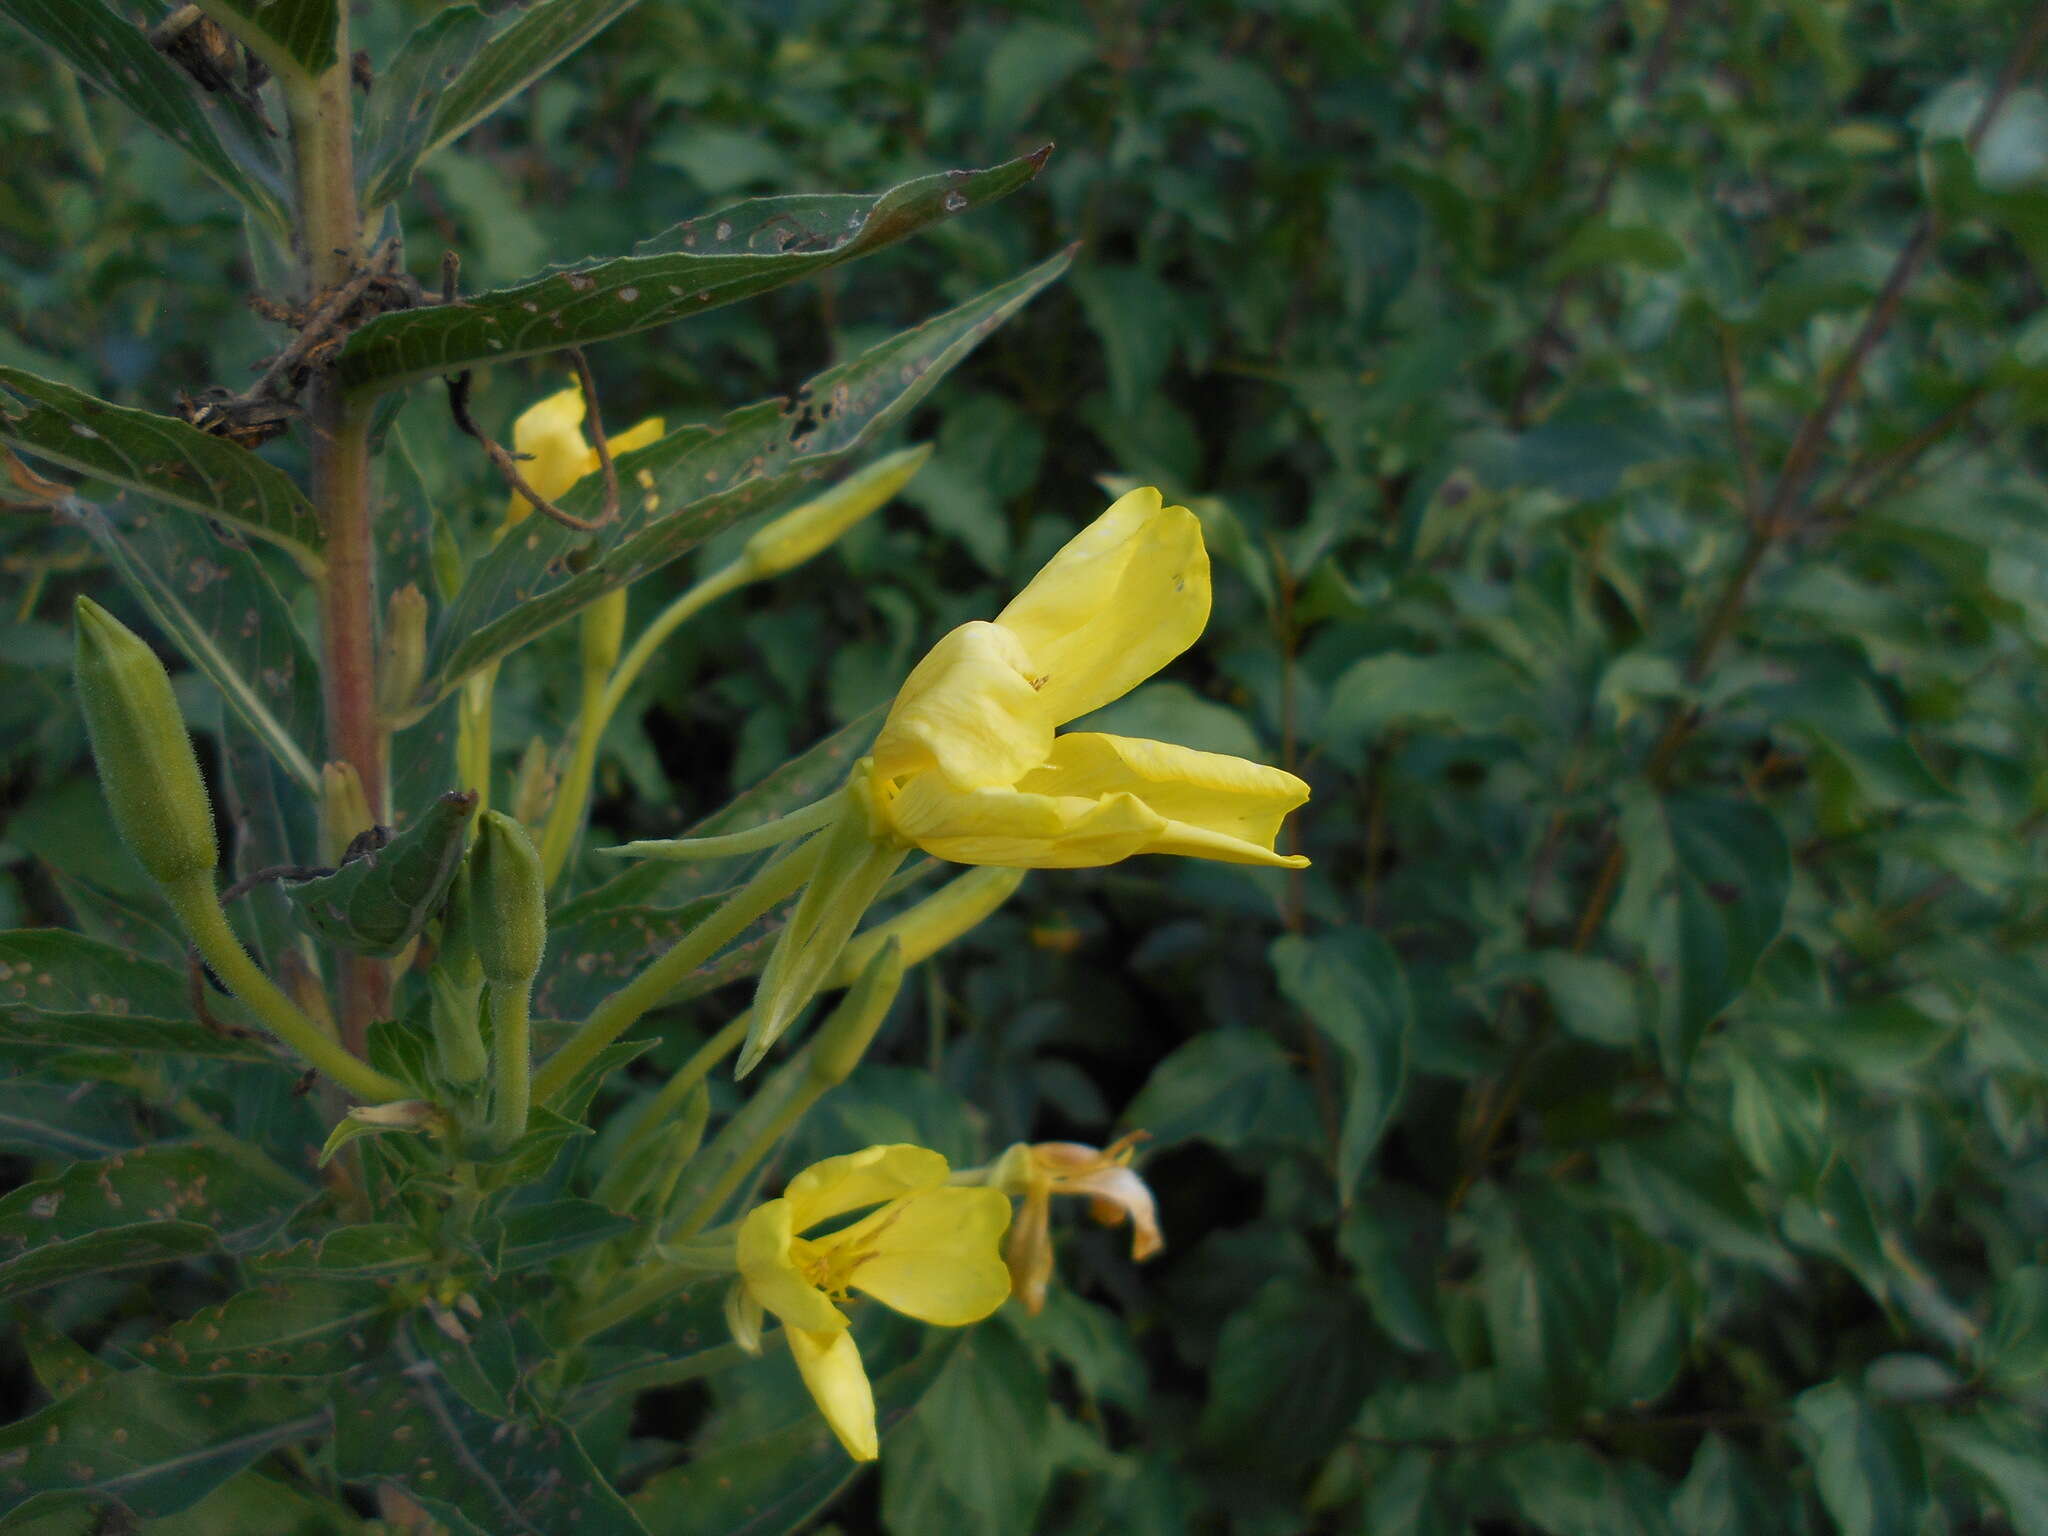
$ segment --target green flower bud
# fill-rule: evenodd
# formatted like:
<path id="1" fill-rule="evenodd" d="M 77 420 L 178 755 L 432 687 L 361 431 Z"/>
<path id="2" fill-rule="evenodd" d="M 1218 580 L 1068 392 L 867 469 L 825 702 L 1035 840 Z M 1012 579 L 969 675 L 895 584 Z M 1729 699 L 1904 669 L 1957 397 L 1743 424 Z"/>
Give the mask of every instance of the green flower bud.
<path id="1" fill-rule="evenodd" d="M 901 944 L 892 937 L 877 950 L 850 989 L 820 1028 L 810 1047 L 809 1072 L 814 1081 L 837 1085 L 849 1077 L 872 1042 L 899 991 L 906 966 Z"/>
<path id="2" fill-rule="evenodd" d="M 888 503 L 929 460 L 933 448 L 928 443 L 899 451 L 868 465 L 819 497 L 765 524 L 746 541 L 739 560 L 752 580 L 782 573 L 814 557 L 861 521 Z"/>
<path id="3" fill-rule="evenodd" d="M 581 659 L 584 673 L 602 678 L 609 676 L 620 655 L 627 621 L 627 593 L 621 588 L 598 598 L 583 611 L 580 626 Z"/>
<path id="4" fill-rule="evenodd" d="M 218 852 L 210 800 L 167 673 L 147 644 L 90 599 L 80 596 L 75 609 L 75 671 L 96 766 L 111 811 L 122 836 L 149 876 L 170 886 L 216 869 Z"/>
<path id="5" fill-rule="evenodd" d="M 477 839 L 469 854 L 470 886 L 469 892 L 470 940 L 486 980 L 500 987 L 525 987 L 539 969 L 546 942 L 546 886 L 539 853 L 520 823 L 499 812 L 486 812 L 479 820 Z"/>
<path id="6" fill-rule="evenodd" d="M 412 706 L 425 670 L 428 602 L 418 586 L 409 583 L 391 594 L 380 642 L 376 685 L 378 714 L 387 718 L 403 718 Z"/>

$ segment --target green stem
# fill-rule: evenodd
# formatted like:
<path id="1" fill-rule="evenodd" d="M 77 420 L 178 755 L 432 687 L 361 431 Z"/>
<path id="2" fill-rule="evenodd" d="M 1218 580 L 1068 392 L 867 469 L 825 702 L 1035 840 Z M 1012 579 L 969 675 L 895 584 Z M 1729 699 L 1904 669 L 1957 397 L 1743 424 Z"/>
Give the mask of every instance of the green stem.
<path id="1" fill-rule="evenodd" d="M 551 887 L 571 855 L 585 820 L 598 751 L 605 731 L 628 691 L 661 645 L 676 629 L 716 599 L 747 583 L 751 573 L 737 562 L 709 576 L 676 598 L 654 619 L 623 656 L 607 680 L 597 680 L 586 673 L 574 756 L 558 788 L 542 838 L 543 871 Z"/>
<path id="2" fill-rule="evenodd" d="M 697 862 L 742 855 L 784 843 L 825 826 L 837 816 L 847 801 L 843 789 L 785 816 L 731 834 L 699 838 L 640 841 L 602 850 L 610 854 L 685 862 Z"/>
<path id="3" fill-rule="evenodd" d="M 736 1049 L 745 1037 L 750 1018 L 749 1012 L 742 1012 L 695 1052 L 646 1106 L 616 1157 L 616 1163 L 625 1164 L 679 1114 L 695 1087 L 705 1079 L 716 1065 Z"/>
<path id="4" fill-rule="evenodd" d="M 501 1148 L 510 1147 L 527 1129 L 532 1086 L 529 1031 L 530 981 L 516 985 L 490 984 L 489 993 L 493 1027 L 491 1058 L 495 1075 L 491 1124 L 492 1140 Z"/>
<path id="5" fill-rule="evenodd" d="M 808 879 L 817 856 L 816 845 L 808 843 L 790 851 L 759 872 L 707 918 L 632 981 L 603 1000 L 569 1040 L 542 1067 L 532 1083 L 535 1097 L 545 1105 L 597 1054 L 651 1009 L 659 1005 L 697 968 Z"/>
<path id="6" fill-rule="evenodd" d="M 198 950 L 222 981 L 276 1036 L 318 1070 L 366 1102 L 381 1103 L 413 1097 L 407 1086 L 367 1065 L 329 1037 L 258 968 L 231 927 L 216 895 L 210 874 L 201 873 L 163 889 Z"/>

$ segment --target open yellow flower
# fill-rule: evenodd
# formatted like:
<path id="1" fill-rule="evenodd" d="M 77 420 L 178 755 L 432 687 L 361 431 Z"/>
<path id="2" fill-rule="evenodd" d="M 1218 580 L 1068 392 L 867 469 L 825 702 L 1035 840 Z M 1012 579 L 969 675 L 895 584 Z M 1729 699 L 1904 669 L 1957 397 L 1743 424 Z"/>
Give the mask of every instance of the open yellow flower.
<path id="1" fill-rule="evenodd" d="M 941 1326 L 962 1326 L 986 1318 L 1008 1297 L 1011 1282 L 997 1247 L 1010 1218 L 1009 1200 L 995 1189 L 951 1186 L 945 1157 L 928 1149 L 904 1144 L 877 1146 L 815 1164 L 792 1178 L 783 1195 L 748 1212 L 737 1235 L 737 1264 L 748 1301 L 782 1319 L 789 1347 L 807 1387 L 847 1453 L 859 1461 L 875 1459 L 879 1449 L 873 1394 L 844 1314 L 836 1303 L 857 1289 L 906 1315 Z M 814 1238 L 801 1235 L 814 1227 L 868 1206 L 878 1207 L 851 1224 Z"/>
<path id="2" fill-rule="evenodd" d="M 945 636 L 912 672 L 897 696 L 864 769 L 870 811 L 889 836 L 954 862 L 1021 867 L 1085 867 L 1113 863 L 1138 853 L 1168 853 L 1239 863 L 1303 867 L 1308 860 L 1272 851 L 1284 816 L 1309 798 L 1308 786 L 1290 773 L 1233 757 L 1154 741 L 1083 732 L 1057 736 L 1056 727 L 1119 698 L 1185 650 L 1203 630 L 1211 605 L 1209 566 L 1197 517 L 1148 486 L 1122 497 L 1063 548 L 992 622 L 968 622 Z"/>
<path id="3" fill-rule="evenodd" d="M 1110 1227 L 1129 1219 L 1132 1229 L 1132 1259 L 1142 1263 L 1164 1247 L 1153 1194 L 1140 1176 L 1129 1166 L 1136 1145 L 1146 1133 L 1132 1132 L 1103 1149 L 1068 1141 L 1014 1145 L 990 1168 L 989 1185 L 1020 1200 L 1019 1213 L 1004 1250 L 1015 1296 L 1034 1315 L 1042 1310 L 1053 1271 L 1050 1208 L 1054 1195 L 1087 1197 L 1091 1218 Z"/>
<path id="4" fill-rule="evenodd" d="M 586 475 L 596 473 L 601 467 L 595 448 L 588 442 L 581 428 L 588 408 L 580 387 L 573 385 L 538 402 L 514 420 L 513 449 L 521 458 L 520 473 L 530 487 L 547 501 L 556 501 Z M 655 441 L 663 435 L 664 419 L 652 416 L 623 433 L 607 438 L 614 458 Z M 514 491 L 508 498 L 503 525 L 509 527 L 525 519 L 535 509 L 524 496 Z"/>

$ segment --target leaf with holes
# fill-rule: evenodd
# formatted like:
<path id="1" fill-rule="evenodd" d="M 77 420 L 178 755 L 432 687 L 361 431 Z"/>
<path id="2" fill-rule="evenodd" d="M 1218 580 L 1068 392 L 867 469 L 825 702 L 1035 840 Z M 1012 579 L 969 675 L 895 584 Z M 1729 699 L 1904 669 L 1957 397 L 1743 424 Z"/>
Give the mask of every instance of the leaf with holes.
<path id="1" fill-rule="evenodd" d="M 202 8 L 216 13 L 229 29 L 267 55 L 281 54 L 309 75 L 319 75 L 336 62 L 337 0 L 207 0 Z"/>
<path id="2" fill-rule="evenodd" d="M 314 1194 L 309 1187 L 292 1188 L 282 1175 L 202 1144 L 161 1143 L 98 1162 L 73 1164 L 58 1176 L 25 1184 L 0 1201 L 0 1296 L 12 1296 L 79 1275 L 131 1268 L 210 1251 L 217 1247 L 245 1249 L 264 1241 L 291 1208 Z"/>
<path id="3" fill-rule="evenodd" d="M 290 230 L 286 179 L 259 121 L 245 108 L 221 95 L 205 96 L 180 69 L 152 47 L 142 29 L 97 0 L 0 0 L 0 12 L 50 49 L 81 76 L 125 106 L 158 133 L 193 157 L 205 172 L 283 235 Z"/>
<path id="4" fill-rule="evenodd" d="M 80 1523 L 36 1528 L 110 1532 L 134 1529 L 131 1516 L 152 1520 L 180 1512 L 273 1448 L 322 1433 L 326 1414 L 287 1385 L 265 1382 L 184 1382 L 143 1369 L 116 1373 L 81 1387 L 53 1405 L 0 1430 L 0 1524 L 27 1531 L 31 1519 L 77 1509 Z"/>
<path id="5" fill-rule="evenodd" d="M 895 243 L 929 224 L 997 199 L 1035 178 L 1050 151 L 1050 147 L 987 170 L 944 172 L 913 180 L 881 194 L 815 194 L 755 199 L 685 222 L 639 246 L 632 255 L 555 270 L 527 283 L 476 296 L 456 305 L 439 305 L 381 315 L 352 334 L 337 361 L 340 379 L 352 390 L 384 390 L 413 379 L 607 340 L 668 323 L 760 294 Z"/>
<path id="6" fill-rule="evenodd" d="M 301 923 L 308 932 L 358 953 L 385 956 L 395 954 L 417 936 L 442 903 L 464 856 L 466 832 L 478 799 L 473 791 L 443 793 L 421 818 L 382 847 L 351 860 L 331 874 L 288 884 L 286 892 Z"/>
<path id="7" fill-rule="evenodd" d="M 446 7 L 413 32 L 391 63 L 384 69 L 364 108 L 358 162 L 362 183 L 361 204 L 365 210 L 377 208 L 397 197 L 407 186 L 437 124 L 439 106 L 455 80 L 490 38 L 491 21 L 472 4 Z"/>
<path id="8" fill-rule="evenodd" d="M 356 1366 L 376 1347 L 394 1314 L 391 1284 L 363 1278 L 315 1278 L 271 1279 L 200 1312 L 136 1346 L 137 1353 L 154 1368 L 169 1375 L 200 1378 L 227 1376 L 315 1377 L 335 1374 Z"/>
<path id="9" fill-rule="evenodd" d="M 83 935 L 52 929 L 0 931 L 0 1042 L 52 1047 L 190 1054 L 277 1063 L 278 1059 L 263 1037 L 231 1025 L 217 1032 L 192 1020 L 185 973 Z M 214 998 L 219 1014 L 232 1020 L 242 1016 L 230 999 Z"/>
<path id="10" fill-rule="evenodd" d="M 351 1481 L 392 1481 L 459 1532 L 483 1536 L 551 1536 L 573 1529 L 581 1536 L 646 1536 L 646 1530 L 605 1480 L 566 1425 L 533 1411 L 500 1420 L 476 1412 L 451 1389 L 438 1367 L 408 1348 L 414 1357 L 403 1374 L 363 1373 L 344 1379 L 335 1395 L 335 1455 L 338 1474 Z"/>
<path id="11" fill-rule="evenodd" d="M 318 668 L 285 600 L 258 559 L 235 535 L 223 537 L 203 523 L 153 512 L 112 513 L 73 502 L 69 510 L 188 659 L 212 681 L 227 704 L 284 769 L 310 795 L 321 793 L 317 767 L 323 724 Z"/>
<path id="12" fill-rule="evenodd" d="M 219 520 L 284 548 L 308 571 L 317 571 L 323 535 L 315 510 L 289 476 L 247 450 L 174 418 L 113 404 L 18 369 L 0 366 L 0 443 L 176 507 Z"/>
<path id="13" fill-rule="evenodd" d="M 746 516 L 769 512 L 811 492 L 826 473 L 844 465 L 917 405 L 935 384 L 992 330 L 1066 270 L 1070 254 L 1063 254 L 816 377 L 789 401 L 764 401 L 733 413 L 715 428 L 689 426 L 619 460 L 620 480 L 631 492 L 619 518 L 592 539 L 542 517 L 530 517 L 475 565 L 437 629 L 433 675 L 420 696 L 430 701 L 449 693 L 467 676 L 566 619 L 607 593 L 618 590 L 685 554 L 714 533 Z M 564 509 L 585 516 L 601 511 L 602 489 L 593 475 L 563 498 Z"/>
<path id="14" fill-rule="evenodd" d="M 634 4 L 637 0 L 542 0 L 491 39 L 476 59 L 439 97 L 426 145 L 426 153 L 461 135 L 578 48 Z"/>

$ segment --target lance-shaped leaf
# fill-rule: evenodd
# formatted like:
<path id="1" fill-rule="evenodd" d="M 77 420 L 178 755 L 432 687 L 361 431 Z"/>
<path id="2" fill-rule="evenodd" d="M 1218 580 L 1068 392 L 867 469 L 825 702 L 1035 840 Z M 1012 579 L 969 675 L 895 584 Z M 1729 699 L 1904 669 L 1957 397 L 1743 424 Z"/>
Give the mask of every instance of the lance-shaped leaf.
<path id="1" fill-rule="evenodd" d="M 421 699 L 438 699 L 466 677 L 600 598 L 667 564 L 741 517 L 772 511 L 804 495 L 905 415 L 992 330 L 1064 271 L 1070 254 L 1063 253 L 966 303 L 817 376 L 788 401 L 764 401 L 733 413 L 715 428 L 687 427 L 619 460 L 619 474 L 628 494 L 620 516 L 581 551 L 587 537 L 542 517 L 530 517 L 478 562 L 437 629 L 434 668 Z M 603 492 L 591 476 L 562 498 L 565 510 L 595 515 Z"/>
<path id="2" fill-rule="evenodd" d="M 343 1379 L 334 1399 L 336 1468 L 345 1480 L 391 1480 L 464 1536 L 547 1536 L 573 1530 L 580 1536 L 646 1536 L 646 1531 L 593 1464 L 567 1425 L 534 1412 L 500 1419 L 476 1412 L 452 1389 L 437 1365 L 407 1345 L 410 1362 L 403 1374 L 362 1373 Z"/>
<path id="3" fill-rule="evenodd" d="M 457 137 L 538 78 L 635 4 L 637 0 L 542 0 L 491 39 L 471 65 L 439 96 L 425 148 L 426 153 Z"/>
<path id="4" fill-rule="evenodd" d="M 301 923 L 311 933 L 356 952 L 371 955 L 394 955 L 416 936 L 443 901 L 463 857 L 465 836 L 478 799 L 474 792 L 444 793 L 416 823 L 399 833 L 386 845 L 347 862 L 331 874 L 289 884 L 286 892 Z"/>
<path id="5" fill-rule="evenodd" d="M 321 781 L 315 763 L 324 724 L 317 665 L 285 601 L 260 561 L 237 537 L 222 537 L 192 519 L 146 512 L 120 514 L 72 500 L 65 511 L 92 538 L 188 659 L 213 682 L 227 705 L 295 781 L 308 793 L 318 795 Z"/>
<path id="6" fill-rule="evenodd" d="M 252 1275 L 267 1277 L 296 1276 L 325 1276 L 351 1278 L 405 1275 L 426 1267 L 436 1256 L 433 1248 L 418 1228 L 398 1223 L 370 1223 L 338 1229 L 320 1238 L 304 1240 L 286 1248 L 249 1255 L 244 1264 Z"/>
<path id="7" fill-rule="evenodd" d="M 81 76 L 123 104 L 156 131 L 193 157 L 204 171 L 282 235 L 290 230 L 286 184 L 263 128 L 246 108 L 219 95 L 209 99 L 181 70 L 153 48 L 143 30 L 99 0 L 0 0 L 0 12 L 58 55 Z"/>
<path id="8" fill-rule="evenodd" d="M 9 1530 L 30 1530 L 32 1520 L 78 1510 L 78 1523 L 35 1524 L 35 1530 L 110 1531 L 135 1529 L 132 1516 L 152 1520 L 184 1510 L 270 1449 L 321 1433 L 326 1415 L 282 1383 L 180 1382 L 146 1369 L 119 1372 L 82 1387 L 41 1412 L 0 1429 L 0 1520 Z"/>
<path id="9" fill-rule="evenodd" d="M 435 306 L 383 315 L 352 334 L 339 359 L 339 376 L 351 390 L 385 389 L 414 378 L 606 340 L 670 322 L 750 297 L 895 243 L 931 223 L 989 202 L 1030 181 L 1051 151 L 1046 149 L 987 170 L 944 172 L 914 180 L 878 195 L 821 194 L 755 199 L 685 222 L 623 257 L 559 269 L 525 284 L 476 296 L 458 305 Z"/>
<path id="10" fill-rule="evenodd" d="M 186 973 L 99 940 L 57 929 L 0 932 L 0 1043 L 131 1052 L 162 1052 L 282 1063 L 262 1036 L 230 1024 L 212 1030 L 192 1019 Z M 209 1004 L 223 1020 L 243 1017 L 231 1000 L 215 996 Z"/>
<path id="11" fill-rule="evenodd" d="M 272 1167 L 203 1144 L 163 1143 L 96 1162 L 74 1164 L 56 1177 L 26 1184 L 0 1201 L 0 1296 L 12 1296 L 79 1275 L 133 1268 L 225 1247 L 246 1248 L 262 1241 L 293 1206 L 313 1194 Z"/>
<path id="12" fill-rule="evenodd" d="M 245 1376 L 310 1377 L 336 1374 L 360 1364 L 378 1343 L 395 1314 L 390 1281 L 325 1277 L 269 1280 L 177 1323 L 135 1349 L 152 1367 L 169 1375 L 192 1377 Z"/>
<path id="13" fill-rule="evenodd" d="M 473 5 L 447 6 L 413 33 L 377 81 L 364 110 L 358 161 L 362 180 L 361 205 L 370 210 L 391 201 L 405 189 L 428 144 L 429 133 L 438 121 L 438 104 L 490 35 L 491 21 Z M 507 31 L 517 31 L 524 18 Z"/>
<path id="14" fill-rule="evenodd" d="M 204 0 L 201 6 L 268 62 L 289 61 L 310 76 L 324 72 L 336 62 L 337 0 Z"/>
<path id="15" fill-rule="evenodd" d="M 586 1248 L 632 1228 L 634 1222 L 592 1201 L 567 1197 L 519 1207 L 491 1220 L 483 1229 L 482 1246 L 496 1273 L 502 1274 L 528 1268 Z"/>
<path id="16" fill-rule="evenodd" d="M 246 450 L 177 419 L 114 404 L 15 368 L 0 367 L 0 443 L 152 498 L 214 518 L 285 548 L 308 572 L 317 572 L 323 535 L 313 506 L 285 473 Z"/>

